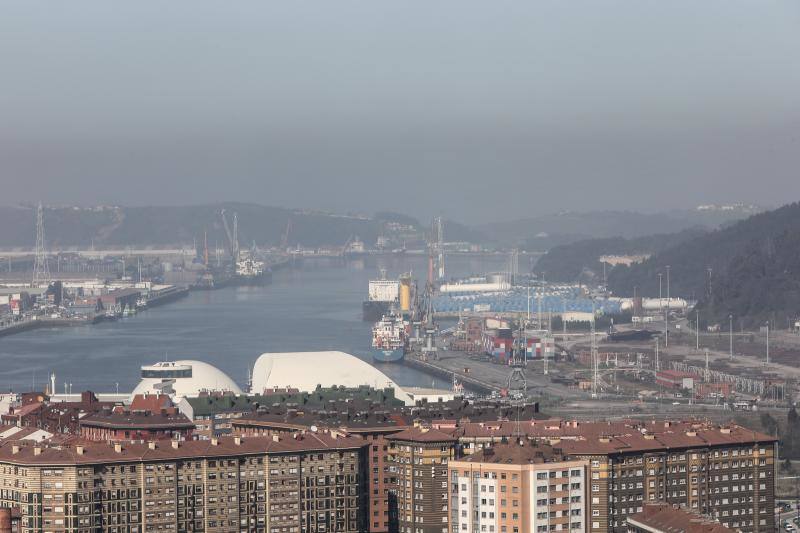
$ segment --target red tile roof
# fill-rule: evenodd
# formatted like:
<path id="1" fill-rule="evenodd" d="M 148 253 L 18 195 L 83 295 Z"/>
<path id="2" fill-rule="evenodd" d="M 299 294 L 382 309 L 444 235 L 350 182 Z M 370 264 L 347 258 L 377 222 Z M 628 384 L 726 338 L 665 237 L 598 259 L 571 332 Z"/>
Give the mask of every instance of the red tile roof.
<path id="1" fill-rule="evenodd" d="M 164 409 L 171 408 L 173 404 L 169 396 L 165 394 L 148 394 L 144 395 L 136 395 L 133 399 L 130 406 L 130 411 L 143 411 L 157 413 Z"/>
<path id="2" fill-rule="evenodd" d="M 393 440 L 419 442 L 455 442 L 459 439 L 452 433 L 448 433 L 442 430 L 423 428 L 417 427 L 413 427 L 388 436 L 386 439 Z"/>
<path id="3" fill-rule="evenodd" d="M 774 443 L 776 438 L 735 425 L 723 426 L 695 420 L 685 421 L 656 421 L 644 422 L 632 420 L 609 422 L 585 422 L 550 420 L 545 421 L 533 420 L 518 424 L 514 422 L 474 423 L 465 424 L 460 430 L 463 437 L 478 439 L 499 439 L 512 436 L 519 431 L 528 438 L 547 439 L 553 442 L 560 441 L 558 446 L 571 453 L 609 453 L 707 446 L 715 446 L 756 443 Z"/>
<path id="4" fill-rule="evenodd" d="M 629 524 L 635 526 L 646 526 L 648 530 L 669 533 L 732 533 L 732 530 L 718 522 L 675 505 L 661 503 L 659 504 L 645 504 L 642 512 L 628 518 Z"/>
<path id="5" fill-rule="evenodd" d="M 229 457 L 243 455 L 260 455 L 268 453 L 296 453 L 314 451 L 356 450 L 368 445 L 362 438 L 333 435 L 326 433 L 305 433 L 289 438 L 260 437 L 240 438 L 232 437 L 224 437 L 217 440 L 163 443 L 123 442 L 118 448 L 109 444 L 74 439 L 69 445 L 48 446 L 46 442 L 40 445 L 13 445 L 7 442 L 0 445 L 0 461 L 16 464 L 40 464 L 53 465 L 92 464 L 114 462 L 135 462 L 215 457 Z"/>

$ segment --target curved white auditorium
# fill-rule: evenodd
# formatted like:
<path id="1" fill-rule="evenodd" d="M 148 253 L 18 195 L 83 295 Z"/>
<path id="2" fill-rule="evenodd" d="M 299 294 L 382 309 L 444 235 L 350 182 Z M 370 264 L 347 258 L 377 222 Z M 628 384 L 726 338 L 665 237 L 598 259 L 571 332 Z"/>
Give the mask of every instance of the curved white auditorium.
<path id="1" fill-rule="evenodd" d="M 255 363 L 252 378 L 251 392 L 255 394 L 262 392 L 266 389 L 292 387 L 305 392 L 313 391 L 319 384 L 323 387 L 339 386 L 352 387 L 366 385 L 376 388 L 394 387 L 396 397 L 409 405 L 415 404 L 410 396 L 398 385 L 378 369 L 355 356 L 339 351 L 324 351 L 320 352 L 301 352 L 267 353 L 262 354 Z"/>
<path id="2" fill-rule="evenodd" d="M 237 394 L 242 394 L 241 388 L 226 374 L 208 363 L 194 360 L 178 360 L 180 361 L 161 362 L 141 367 L 141 380 L 132 393 L 131 398 L 138 394 L 163 392 L 178 400 L 184 397 L 195 397 L 204 391 L 227 391 Z"/>

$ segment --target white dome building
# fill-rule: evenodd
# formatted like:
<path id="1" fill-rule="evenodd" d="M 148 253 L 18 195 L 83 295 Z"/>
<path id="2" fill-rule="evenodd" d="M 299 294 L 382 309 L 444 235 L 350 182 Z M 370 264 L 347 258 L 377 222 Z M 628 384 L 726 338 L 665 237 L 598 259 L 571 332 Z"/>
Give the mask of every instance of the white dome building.
<path id="1" fill-rule="evenodd" d="M 225 373 L 208 363 L 192 360 L 181 360 L 169 362 L 161 362 L 141 367 L 142 379 L 132 393 L 131 398 L 138 394 L 155 393 L 163 392 L 170 395 L 176 403 L 183 397 L 196 397 L 203 391 L 227 391 L 237 394 L 242 394 L 240 387 Z"/>
<path id="2" fill-rule="evenodd" d="M 395 391 L 395 396 L 409 405 L 414 405 L 414 401 L 403 389 L 375 367 L 352 355 L 338 351 L 315 352 L 263 353 L 256 362 L 253 369 L 251 393 L 261 393 L 266 389 L 291 387 L 306 392 L 314 391 L 318 385 L 325 387 L 337 386 L 354 387 L 366 385 L 376 388 L 392 387 Z"/>

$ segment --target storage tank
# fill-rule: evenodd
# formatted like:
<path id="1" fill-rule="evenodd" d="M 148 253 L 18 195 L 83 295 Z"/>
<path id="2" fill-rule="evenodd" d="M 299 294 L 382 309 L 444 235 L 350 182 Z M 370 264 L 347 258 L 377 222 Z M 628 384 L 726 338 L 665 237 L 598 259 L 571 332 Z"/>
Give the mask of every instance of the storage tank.
<path id="1" fill-rule="evenodd" d="M 411 277 L 407 274 L 400 277 L 400 306 L 401 312 L 409 312 L 411 309 L 412 294 L 411 293 Z"/>
<path id="2" fill-rule="evenodd" d="M 490 284 L 495 284 L 499 285 L 511 282 L 507 273 L 492 273 L 487 276 L 487 282 Z"/>
<path id="3" fill-rule="evenodd" d="M 671 310 L 684 310 L 688 308 L 688 303 L 685 299 L 679 298 L 669 298 L 671 299 L 664 298 L 660 299 L 656 298 L 648 298 L 643 300 L 642 305 L 643 309 L 649 311 L 667 308 Z"/>

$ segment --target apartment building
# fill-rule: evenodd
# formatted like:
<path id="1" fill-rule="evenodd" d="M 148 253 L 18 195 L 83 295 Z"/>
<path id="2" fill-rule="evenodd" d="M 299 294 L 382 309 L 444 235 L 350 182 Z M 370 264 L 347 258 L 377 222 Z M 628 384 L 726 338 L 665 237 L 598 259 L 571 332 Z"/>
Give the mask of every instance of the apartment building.
<path id="1" fill-rule="evenodd" d="M 774 524 L 774 502 L 776 438 L 735 425 L 720 425 L 699 421 L 661 421 L 579 422 L 552 419 L 531 421 L 517 425 L 510 422 L 463 424 L 459 437 L 463 454 L 475 453 L 519 431 L 528 439 L 550 443 L 568 457 L 590 461 L 590 472 L 588 506 L 590 515 L 589 532 L 594 533 L 610 531 L 617 533 L 626 532 L 626 518 L 641 512 L 645 503 L 661 501 L 714 517 L 727 527 L 748 532 L 772 531 Z"/>
<path id="2" fill-rule="evenodd" d="M 206 441 L 129 442 L 110 444 L 91 442 L 76 444 L 41 443 L 26 445 L 7 443 L 0 445 L 0 507 L 20 508 L 20 531 L 33 533 L 42 531 L 88 533 L 101 529 L 109 533 L 158 531 L 257 532 L 269 533 L 362 532 L 366 526 L 366 476 L 363 440 L 331 433 L 305 433 L 288 438 L 272 437 L 228 437 Z"/>
<path id="3" fill-rule="evenodd" d="M 457 438 L 449 433 L 434 429 L 415 427 L 385 437 L 389 447 L 388 463 L 390 476 L 393 480 L 389 503 L 390 531 L 398 531 L 402 533 L 447 533 L 449 529 L 449 488 L 448 462 L 455 458 Z"/>
<path id="4" fill-rule="evenodd" d="M 450 532 L 455 533 L 538 533 L 553 531 L 568 531 L 577 533 L 586 531 L 586 484 L 588 461 L 568 459 L 558 450 L 535 441 L 520 440 L 509 443 L 501 443 L 461 459 L 449 462 L 450 492 Z"/>
<path id="5" fill-rule="evenodd" d="M 642 511 L 645 503 L 663 502 L 684 506 L 693 511 L 708 515 L 720 521 L 725 527 L 750 532 L 772 531 L 774 526 L 775 439 L 739 428 L 691 428 L 687 431 L 656 434 L 641 433 L 637 436 L 621 437 L 601 437 L 594 441 L 564 441 L 558 444 L 568 455 L 590 461 L 590 487 L 591 531 L 627 532 L 626 519 Z"/>

